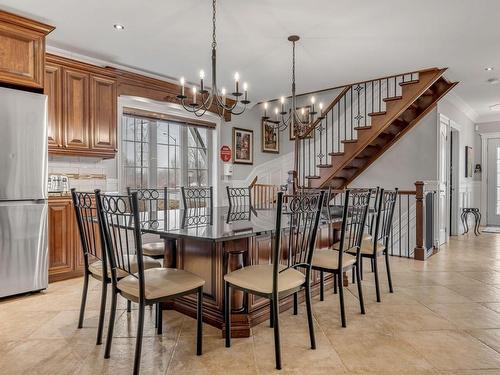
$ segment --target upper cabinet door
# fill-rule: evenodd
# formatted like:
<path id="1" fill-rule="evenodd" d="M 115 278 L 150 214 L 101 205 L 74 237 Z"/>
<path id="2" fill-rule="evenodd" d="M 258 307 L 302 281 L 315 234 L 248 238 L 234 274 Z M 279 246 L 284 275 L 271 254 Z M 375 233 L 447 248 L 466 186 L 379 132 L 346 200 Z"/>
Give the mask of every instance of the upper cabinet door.
<path id="1" fill-rule="evenodd" d="M 62 147 L 73 149 L 90 149 L 89 97 L 89 74 L 80 71 L 68 69 L 64 69 L 63 86 L 63 113 L 64 135 L 65 141 Z"/>
<path id="2" fill-rule="evenodd" d="M 90 80 L 91 94 L 91 114 L 90 112 L 92 135 L 92 148 L 95 150 L 109 151 L 113 154 L 116 150 L 116 136 L 117 132 L 116 125 L 117 120 L 116 109 L 117 105 L 116 84 L 114 80 L 108 78 L 97 76 L 91 76 Z"/>
<path id="3" fill-rule="evenodd" d="M 46 35 L 55 29 L 51 26 L 10 13 L 0 10 L 0 82 L 19 86 L 42 89 L 44 85 L 45 40 Z"/>
<path id="4" fill-rule="evenodd" d="M 62 117 L 62 68 L 56 65 L 46 64 L 45 71 L 45 81 L 44 92 L 48 99 L 48 142 L 49 148 L 53 148 L 58 149 L 62 148 L 63 144 Z"/>

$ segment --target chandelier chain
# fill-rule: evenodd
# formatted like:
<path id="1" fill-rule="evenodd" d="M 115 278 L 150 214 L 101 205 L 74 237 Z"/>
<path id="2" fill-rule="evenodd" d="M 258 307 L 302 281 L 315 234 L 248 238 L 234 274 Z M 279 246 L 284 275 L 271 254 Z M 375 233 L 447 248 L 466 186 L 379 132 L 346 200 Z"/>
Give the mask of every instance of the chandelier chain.
<path id="1" fill-rule="evenodd" d="M 216 42 L 216 0 L 213 0 L 213 14 L 212 21 L 213 25 L 212 42 L 212 48 L 216 48 L 217 43 Z"/>
<path id="2" fill-rule="evenodd" d="M 292 84 L 295 84 L 295 42 L 293 42 L 293 47 L 292 68 Z"/>

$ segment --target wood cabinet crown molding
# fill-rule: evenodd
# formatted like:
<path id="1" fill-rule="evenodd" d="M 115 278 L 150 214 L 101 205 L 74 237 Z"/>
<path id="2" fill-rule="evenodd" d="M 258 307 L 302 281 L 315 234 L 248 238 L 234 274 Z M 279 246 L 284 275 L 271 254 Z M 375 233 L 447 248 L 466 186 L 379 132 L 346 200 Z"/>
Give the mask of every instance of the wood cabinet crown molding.
<path id="1" fill-rule="evenodd" d="M 49 34 L 51 32 L 56 28 L 53 26 L 18 15 L 2 10 L 0 10 L 0 22 L 9 23 L 27 29 L 41 33 L 45 35 Z"/>

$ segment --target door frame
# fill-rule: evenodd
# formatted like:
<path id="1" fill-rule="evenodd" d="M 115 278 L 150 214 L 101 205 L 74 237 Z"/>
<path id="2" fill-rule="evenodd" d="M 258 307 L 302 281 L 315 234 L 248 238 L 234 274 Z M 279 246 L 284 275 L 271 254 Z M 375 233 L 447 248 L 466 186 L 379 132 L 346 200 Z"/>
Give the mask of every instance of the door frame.
<path id="1" fill-rule="evenodd" d="M 441 245 L 441 214 L 440 210 L 441 204 L 441 195 L 440 193 L 442 188 L 441 183 L 441 170 L 442 162 L 441 158 L 443 146 L 445 149 L 445 160 L 444 164 L 446 169 L 445 174 L 447 177 L 447 182 L 444 188 L 445 194 L 444 201 L 446 218 L 444 219 L 445 225 L 445 232 L 443 245 L 449 241 L 450 230 L 449 225 L 450 219 L 449 215 L 450 211 L 449 176 L 450 172 L 449 170 L 450 148 L 450 119 L 440 113 L 436 121 L 438 122 L 437 129 L 437 184 L 436 188 L 437 196 L 437 202 L 435 218 L 436 218 L 436 239 L 440 247 Z M 444 125 L 446 130 L 446 143 L 442 146 L 441 139 L 441 126 Z"/>
<path id="2" fill-rule="evenodd" d="M 480 133 L 481 139 L 481 161 L 482 165 L 481 182 L 481 205 L 482 220 L 481 224 L 486 226 L 487 222 L 488 213 L 487 206 L 488 208 L 487 199 L 488 199 L 487 194 L 488 189 L 487 185 L 488 171 L 488 140 L 491 139 L 500 138 L 500 132 L 494 132 L 490 133 Z"/>
<path id="3" fill-rule="evenodd" d="M 448 168 L 450 168 L 449 173 L 449 210 L 450 217 L 449 218 L 450 227 L 448 231 L 449 235 L 459 235 L 459 225 L 460 189 L 460 129 L 455 122 L 450 120 L 449 129 L 449 143 L 453 142 L 453 146 L 450 147 Z"/>

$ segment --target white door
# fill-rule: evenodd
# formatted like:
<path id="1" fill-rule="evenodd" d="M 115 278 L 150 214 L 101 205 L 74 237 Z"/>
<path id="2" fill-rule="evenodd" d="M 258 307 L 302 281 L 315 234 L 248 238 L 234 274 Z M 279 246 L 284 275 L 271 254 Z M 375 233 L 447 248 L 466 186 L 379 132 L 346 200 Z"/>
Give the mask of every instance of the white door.
<path id="1" fill-rule="evenodd" d="M 449 223 L 448 198 L 447 190 L 449 174 L 448 161 L 448 126 L 446 123 L 440 122 L 439 143 L 439 173 L 438 200 L 439 204 L 438 221 L 438 232 L 439 246 L 447 242 L 447 227 Z"/>
<path id="2" fill-rule="evenodd" d="M 500 139 L 488 139 L 488 149 L 487 191 L 487 221 L 488 225 L 500 225 Z"/>

